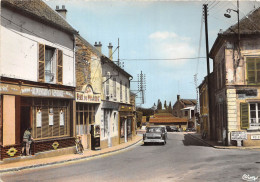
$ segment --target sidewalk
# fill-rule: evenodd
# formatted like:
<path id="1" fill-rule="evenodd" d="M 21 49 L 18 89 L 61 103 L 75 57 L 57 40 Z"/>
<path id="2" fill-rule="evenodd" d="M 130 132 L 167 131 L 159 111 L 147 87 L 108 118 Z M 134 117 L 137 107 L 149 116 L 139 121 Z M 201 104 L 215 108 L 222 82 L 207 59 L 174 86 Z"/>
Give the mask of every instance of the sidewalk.
<path id="1" fill-rule="evenodd" d="M 28 157 L 25 157 L 24 160 L 17 162 L 0 164 L 0 173 L 15 171 L 32 168 L 46 166 L 57 164 L 61 164 L 67 162 L 75 161 L 93 158 L 99 156 L 112 153 L 121 151 L 135 145 L 136 144 L 141 141 L 142 141 L 142 137 L 140 136 L 135 136 L 132 141 L 127 142 L 116 146 L 95 151 L 89 150 L 85 150 L 83 155 L 75 154 L 70 154 L 52 157 L 45 158 L 39 159 L 33 159 L 29 160 Z"/>
<path id="2" fill-rule="evenodd" d="M 198 140 L 208 145 L 209 146 L 210 146 L 217 149 L 250 149 L 248 150 L 253 149 L 260 149 L 260 146 L 255 146 L 245 147 L 229 146 L 224 146 L 220 144 L 216 141 L 206 140 L 208 139 L 202 139 L 201 134 L 197 133 L 190 133 L 186 132 L 187 134 L 193 138 Z"/>

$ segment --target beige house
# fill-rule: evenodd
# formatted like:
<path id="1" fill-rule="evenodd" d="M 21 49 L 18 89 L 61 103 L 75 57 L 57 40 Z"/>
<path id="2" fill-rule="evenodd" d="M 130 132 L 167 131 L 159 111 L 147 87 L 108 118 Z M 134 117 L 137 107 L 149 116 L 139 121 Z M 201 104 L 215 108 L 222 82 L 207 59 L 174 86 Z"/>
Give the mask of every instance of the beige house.
<path id="1" fill-rule="evenodd" d="M 233 132 L 244 131 L 248 139 L 244 139 L 243 144 L 245 146 L 251 146 L 260 145 L 260 35 L 260 30 L 259 26 L 260 22 L 260 10 L 259 8 L 240 21 L 240 39 L 239 41 L 238 28 L 238 24 L 232 26 L 225 31 L 219 34 L 211 50 L 210 55 L 214 63 L 215 91 L 214 89 L 215 97 L 215 102 L 214 109 L 215 113 L 216 131 L 215 133 L 217 141 L 221 142 L 225 145 L 236 145 L 236 141 L 231 139 Z"/>

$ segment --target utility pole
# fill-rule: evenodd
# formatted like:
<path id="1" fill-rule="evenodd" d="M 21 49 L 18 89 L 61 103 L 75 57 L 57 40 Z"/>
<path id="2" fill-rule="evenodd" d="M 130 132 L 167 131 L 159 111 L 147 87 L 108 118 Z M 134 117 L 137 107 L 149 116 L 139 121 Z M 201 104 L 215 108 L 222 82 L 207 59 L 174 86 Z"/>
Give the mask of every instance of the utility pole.
<path id="1" fill-rule="evenodd" d="M 206 45 L 206 50 L 207 66 L 207 79 L 208 95 L 208 115 L 209 131 L 210 129 L 210 109 L 211 99 L 210 95 L 211 91 L 209 78 L 210 74 L 210 67 L 209 56 L 208 39 L 208 22 L 207 18 L 208 14 L 208 6 L 209 5 L 205 4 L 203 6 L 204 11 L 205 25 L 205 29 Z"/>

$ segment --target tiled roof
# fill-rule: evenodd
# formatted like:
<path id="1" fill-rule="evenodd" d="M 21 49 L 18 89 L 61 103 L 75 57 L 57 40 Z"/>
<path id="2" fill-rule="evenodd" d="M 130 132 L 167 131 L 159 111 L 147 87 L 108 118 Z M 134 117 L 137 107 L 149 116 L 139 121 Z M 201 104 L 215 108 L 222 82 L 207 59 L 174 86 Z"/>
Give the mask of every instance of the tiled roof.
<path id="1" fill-rule="evenodd" d="M 77 34 L 78 32 L 61 16 L 54 10 L 51 8 L 41 0 L 2 0 L 1 2 L 1 6 L 17 10 L 17 12 L 38 20 L 46 24 L 48 24 L 68 33 Z"/>
<path id="2" fill-rule="evenodd" d="M 162 114 L 158 113 L 160 114 L 156 114 L 155 113 L 154 118 L 150 118 L 150 121 L 148 122 L 153 123 L 172 123 L 187 122 L 188 120 L 187 118 L 183 118 L 175 117 L 170 113 L 164 113 Z"/>
<path id="3" fill-rule="evenodd" d="M 190 105 L 194 106 L 195 104 L 196 106 L 197 101 L 194 99 L 180 99 L 180 100 L 185 106 Z"/>
<path id="4" fill-rule="evenodd" d="M 186 122 L 189 120 L 186 118 L 180 118 L 176 117 L 172 117 L 170 118 L 150 118 L 150 121 L 148 122 L 153 123 L 175 123 Z"/>

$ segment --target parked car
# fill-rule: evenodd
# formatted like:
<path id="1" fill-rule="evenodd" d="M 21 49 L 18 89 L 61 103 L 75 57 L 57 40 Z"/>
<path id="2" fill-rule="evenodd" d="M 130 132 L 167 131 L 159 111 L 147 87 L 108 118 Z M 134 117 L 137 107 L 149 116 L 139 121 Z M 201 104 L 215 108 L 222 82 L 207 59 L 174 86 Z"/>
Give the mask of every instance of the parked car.
<path id="1" fill-rule="evenodd" d="M 188 128 L 184 131 L 188 132 L 192 132 L 197 130 L 194 128 Z"/>
<path id="2" fill-rule="evenodd" d="M 161 126 L 150 126 L 146 128 L 146 132 L 147 133 L 143 134 L 143 139 L 144 145 L 148 144 L 149 143 L 161 143 L 165 145 L 166 144 L 167 134 L 166 128 Z"/>
<path id="3" fill-rule="evenodd" d="M 175 126 L 166 126 L 167 131 L 170 132 L 178 132 L 178 128 Z"/>

